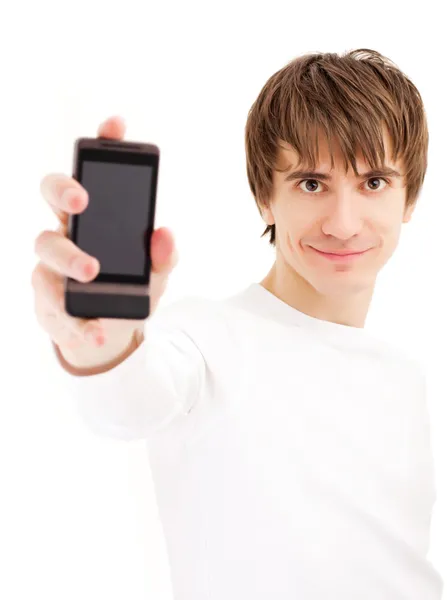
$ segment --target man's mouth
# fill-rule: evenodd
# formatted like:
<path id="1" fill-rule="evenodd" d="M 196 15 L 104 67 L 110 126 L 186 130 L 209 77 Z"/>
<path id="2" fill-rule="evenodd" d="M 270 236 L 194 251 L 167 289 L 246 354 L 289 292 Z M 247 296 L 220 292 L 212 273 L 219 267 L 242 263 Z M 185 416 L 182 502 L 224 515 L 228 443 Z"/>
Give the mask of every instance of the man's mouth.
<path id="1" fill-rule="evenodd" d="M 311 246 L 309 247 L 317 253 L 317 254 L 330 260 L 341 262 L 347 261 L 354 260 L 366 254 L 370 249 L 362 250 L 364 251 L 345 250 L 333 252 L 329 252 L 321 251 Z"/>

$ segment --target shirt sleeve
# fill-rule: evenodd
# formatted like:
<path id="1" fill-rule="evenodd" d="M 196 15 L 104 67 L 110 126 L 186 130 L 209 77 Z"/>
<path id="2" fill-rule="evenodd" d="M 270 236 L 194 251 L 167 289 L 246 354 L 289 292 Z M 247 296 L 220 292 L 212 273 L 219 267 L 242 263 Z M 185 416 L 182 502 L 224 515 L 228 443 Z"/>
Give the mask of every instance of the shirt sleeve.
<path id="1" fill-rule="evenodd" d="M 205 360 L 199 348 L 187 330 L 185 319 L 180 318 L 179 304 L 166 308 L 147 322 L 145 339 L 124 361 L 108 371 L 87 376 L 77 376 L 63 370 L 64 389 L 73 402 L 82 421 L 96 434 L 123 440 L 146 439 L 168 425 L 171 421 L 186 418 L 201 395 L 205 373 Z"/>

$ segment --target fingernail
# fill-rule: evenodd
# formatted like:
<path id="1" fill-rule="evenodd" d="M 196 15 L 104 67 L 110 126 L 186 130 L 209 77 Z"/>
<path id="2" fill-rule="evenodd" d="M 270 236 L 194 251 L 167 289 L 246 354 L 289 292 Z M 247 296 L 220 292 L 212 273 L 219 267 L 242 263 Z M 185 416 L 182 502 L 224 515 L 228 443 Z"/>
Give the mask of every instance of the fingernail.
<path id="1" fill-rule="evenodd" d="M 65 208 L 68 210 L 80 210 L 84 205 L 84 194 L 79 190 L 75 188 L 70 188 L 65 190 L 61 198 Z"/>
<path id="2" fill-rule="evenodd" d="M 96 271 L 96 265 L 90 260 L 83 257 L 77 257 L 73 262 L 73 267 L 75 271 L 78 276 L 90 278 Z"/>

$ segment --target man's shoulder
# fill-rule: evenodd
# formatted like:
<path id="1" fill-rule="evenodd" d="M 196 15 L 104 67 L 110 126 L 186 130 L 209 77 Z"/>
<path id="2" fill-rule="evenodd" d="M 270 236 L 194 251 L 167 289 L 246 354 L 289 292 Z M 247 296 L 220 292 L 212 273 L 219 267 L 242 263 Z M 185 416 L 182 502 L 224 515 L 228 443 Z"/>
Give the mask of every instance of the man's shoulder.
<path id="1" fill-rule="evenodd" d="M 394 341 L 392 342 L 387 342 L 385 347 L 388 353 L 388 357 L 391 364 L 397 365 L 415 379 L 424 379 L 426 375 L 426 367 L 420 355 L 405 346 Z"/>

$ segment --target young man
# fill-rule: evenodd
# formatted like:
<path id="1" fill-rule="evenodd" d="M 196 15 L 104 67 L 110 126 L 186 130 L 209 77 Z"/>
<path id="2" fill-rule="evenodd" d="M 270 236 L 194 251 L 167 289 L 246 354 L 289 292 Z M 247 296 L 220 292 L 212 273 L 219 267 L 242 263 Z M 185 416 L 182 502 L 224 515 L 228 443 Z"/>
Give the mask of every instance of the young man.
<path id="1" fill-rule="evenodd" d="M 175 600 L 319 599 L 370 600 L 440 600 L 443 583 L 427 559 L 431 514 L 436 494 L 423 370 L 416 363 L 363 330 L 378 273 L 396 249 L 402 224 L 410 221 L 427 167 L 428 132 L 422 101 L 416 88 L 394 64 L 373 50 L 357 50 L 341 56 L 330 53 L 305 55 L 289 63 L 268 80 L 249 113 L 246 130 L 248 181 L 276 251 L 276 260 L 264 280 L 218 302 L 189 297 L 154 312 L 146 323 L 75 320 L 62 311 L 62 276 L 69 275 L 85 281 L 95 278 L 99 265 L 65 238 L 67 213 L 84 211 L 89 198 L 77 182 L 63 175 L 50 175 L 42 181 L 43 195 L 61 218 L 60 232 L 43 232 L 35 242 L 40 261 L 33 274 L 37 318 L 48 332 L 67 375 L 67 392 L 73 396 L 86 423 L 97 433 L 121 439 L 145 439 L 166 540 Z M 151 248 L 154 266 L 151 287 L 152 307 L 156 307 L 177 259 L 172 234 L 161 229 L 154 233 Z M 99 135 L 120 138 L 125 134 L 121 120 L 111 119 L 100 128 Z"/>

